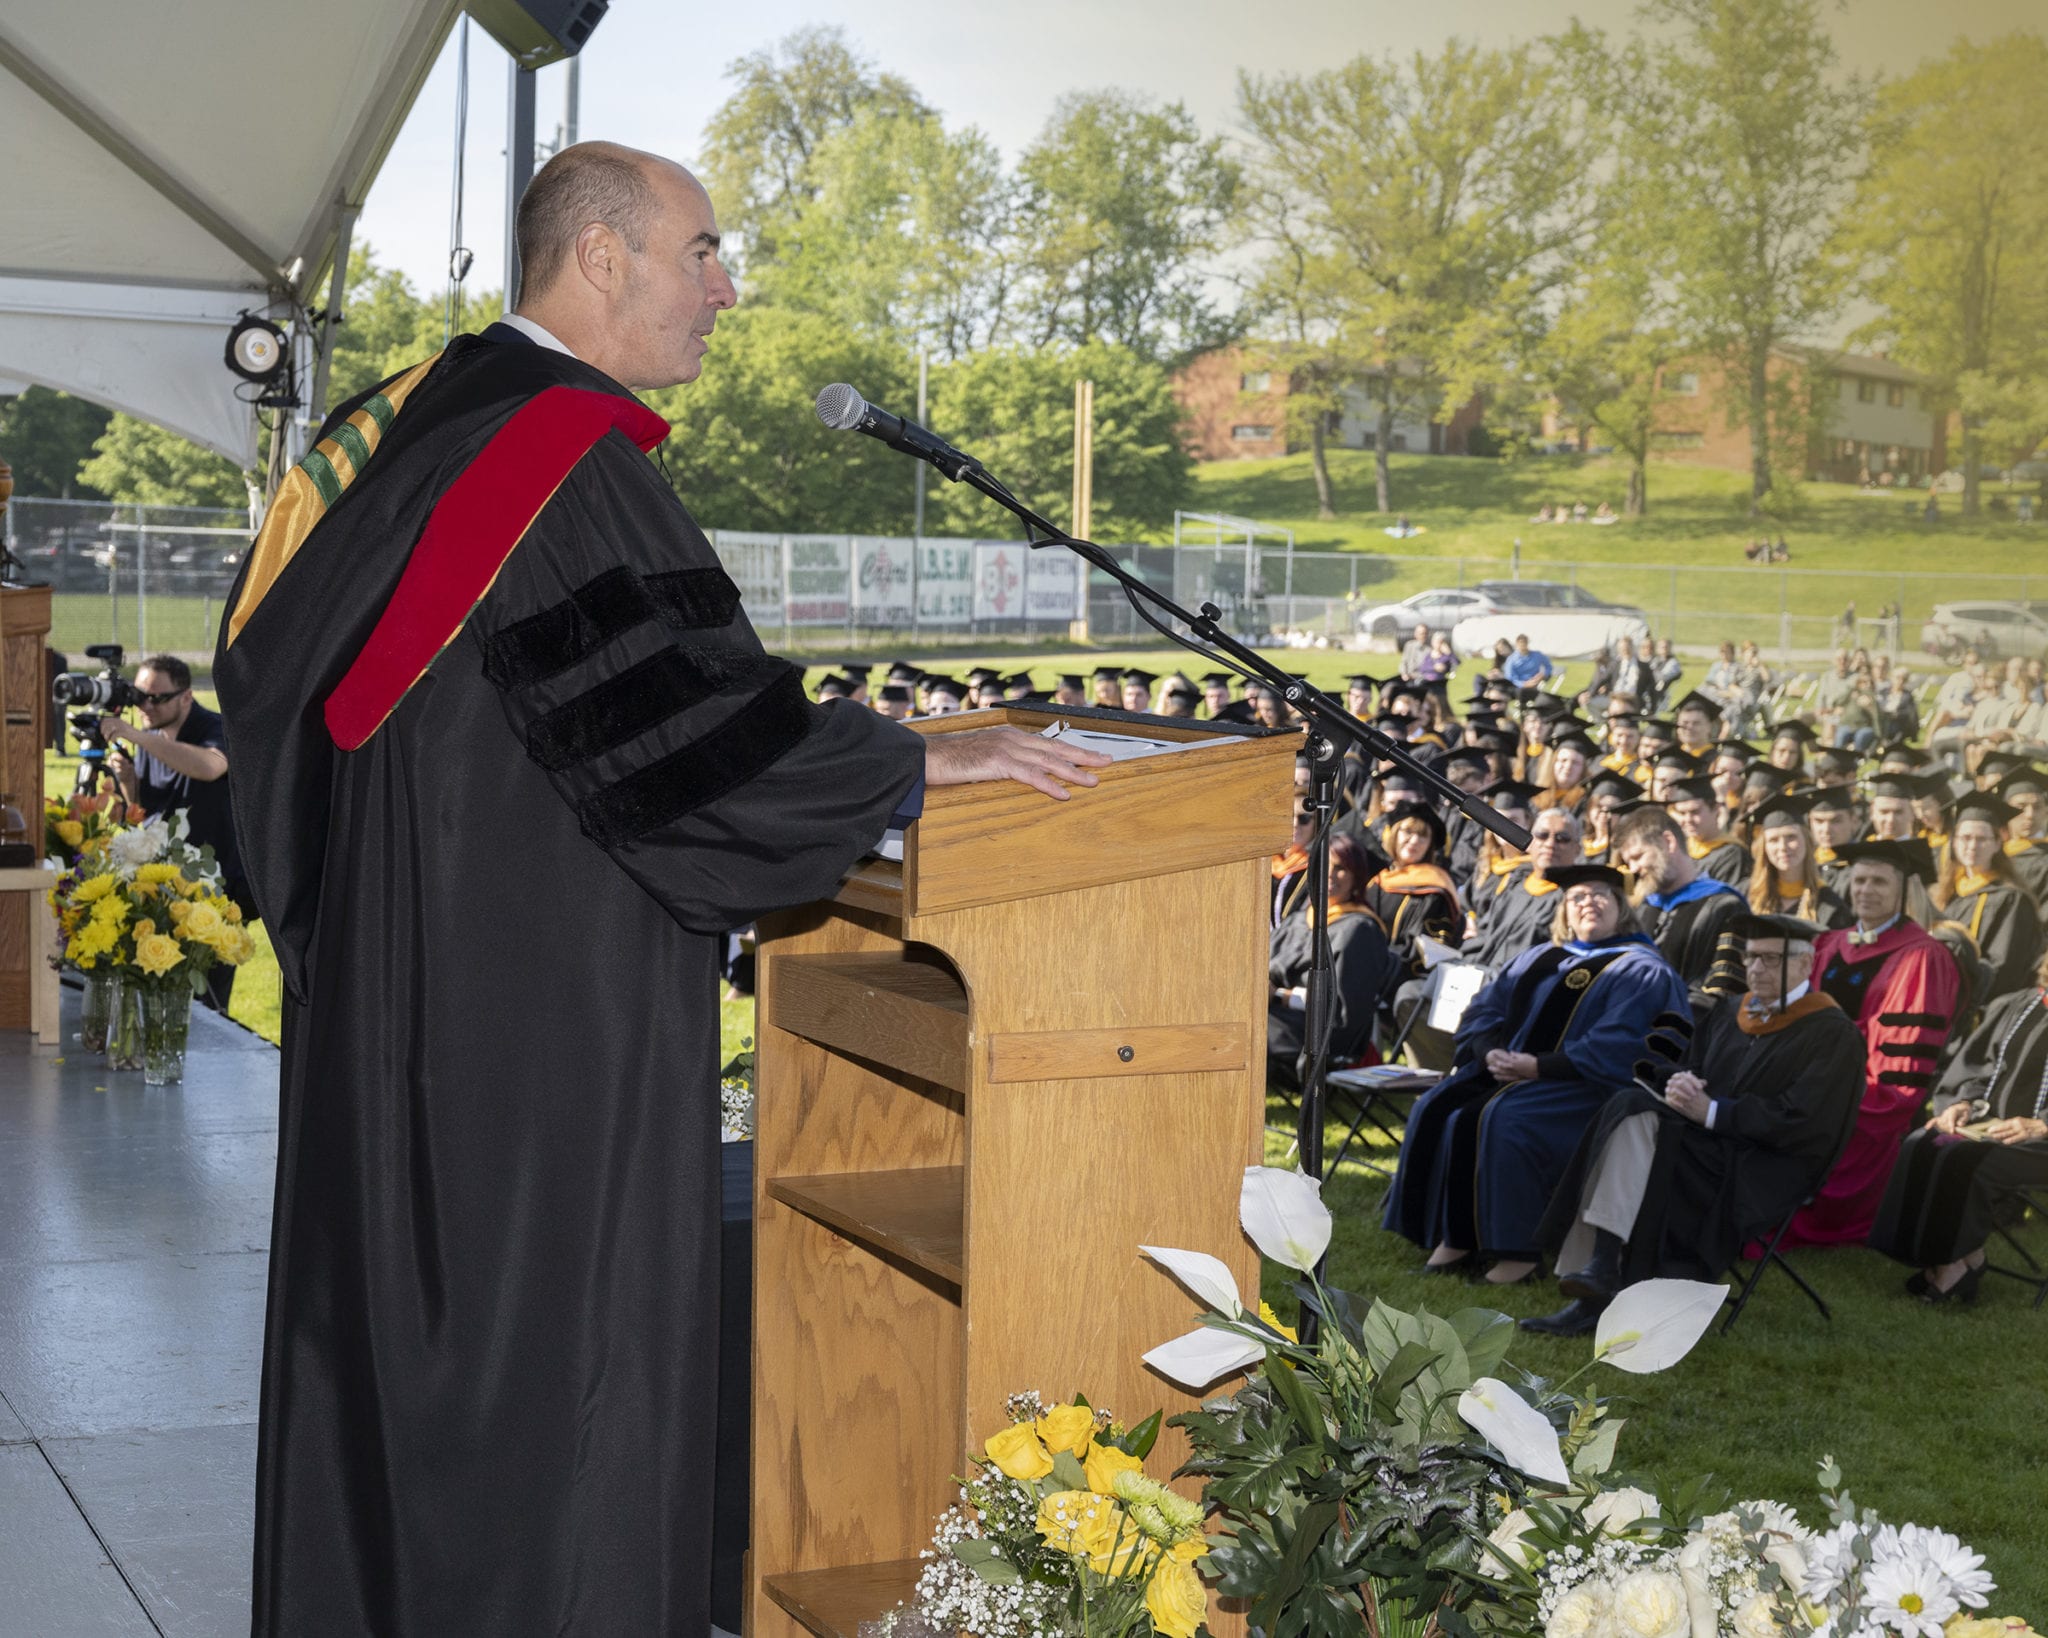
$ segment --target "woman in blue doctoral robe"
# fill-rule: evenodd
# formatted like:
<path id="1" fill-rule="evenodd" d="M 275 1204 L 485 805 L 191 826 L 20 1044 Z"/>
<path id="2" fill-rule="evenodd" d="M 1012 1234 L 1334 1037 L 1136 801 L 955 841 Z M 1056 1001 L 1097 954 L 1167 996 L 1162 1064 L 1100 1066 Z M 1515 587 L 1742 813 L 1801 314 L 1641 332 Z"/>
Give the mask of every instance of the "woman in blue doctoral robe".
<path id="1" fill-rule="evenodd" d="M 1521 1278 L 1534 1266 L 1544 1211 L 1586 1128 L 1614 1092 L 1629 1085 L 1659 1028 L 1691 1030 L 1685 985 L 1649 938 L 1634 929 L 1620 873 L 1606 866 L 1580 865 L 1550 871 L 1560 890 L 1563 937 L 1522 954 L 1475 996 L 1458 1028 L 1454 1069 L 1412 1109 L 1382 1225 L 1431 1251 L 1431 1269 L 1462 1265 L 1477 1255 L 1492 1258 L 1495 1283 Z"/>

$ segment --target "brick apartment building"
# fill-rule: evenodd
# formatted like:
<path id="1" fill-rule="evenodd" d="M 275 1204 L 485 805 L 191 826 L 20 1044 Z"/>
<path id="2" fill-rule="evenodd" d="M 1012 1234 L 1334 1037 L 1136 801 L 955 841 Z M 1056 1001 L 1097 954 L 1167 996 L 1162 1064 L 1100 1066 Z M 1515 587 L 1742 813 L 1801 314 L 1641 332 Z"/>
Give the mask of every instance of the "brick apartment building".
<path id="1" fill-rule="evenodd" d="M 1890 474 L 1892 482 L 1924 482 L 1947 466 L 1948 416 L 1934 404 L 1923 376 L 1883 357 L 1787 347 L 1774 354 L 1770 367 L 1774 380 L 1797 374 L 1799 387 L 1818 392 L 1825 419 L 1808 452 L 1807 473 L 1833 481 L 1862 483 Z M 1744 472 L 1751 467 L 1751 442 L 1747 428 L 1731 423 L 1730 406 L 1735 402 L 1718 361 L 1705 358 L 1676 362 L 1661 371 L 1653 451 L 1663 458 Z M 1597 428 L 1571 429 L 1567 415 L 1546 415 L 1546 435 L 1577 436 L 1582 448 L 1597 438 Z"/>
<path id="2" fill-rule="evenodd" d="M 1172 387 L 1187 416 L 1186 444 L 1192 457 L 1202 461 L 1270 457 L 1289 453 L 1286 407 L 1289 391 L 1288 375 L 1254 344 L 1212 350 L 1197 357 L 1175 374 Z M 1398 415 L 1389 442 L 1390 450 L 1447 454 L 1466 454 L 1468 433 L 1481 422 L 1483 406 L 1477 396 L 1445 423 Z M 1329 435 L 1330 446 L 1366 450 L 1374 448 L 1379 413 L 1368 382 L 1344 391 L 1343 408 Z"/>

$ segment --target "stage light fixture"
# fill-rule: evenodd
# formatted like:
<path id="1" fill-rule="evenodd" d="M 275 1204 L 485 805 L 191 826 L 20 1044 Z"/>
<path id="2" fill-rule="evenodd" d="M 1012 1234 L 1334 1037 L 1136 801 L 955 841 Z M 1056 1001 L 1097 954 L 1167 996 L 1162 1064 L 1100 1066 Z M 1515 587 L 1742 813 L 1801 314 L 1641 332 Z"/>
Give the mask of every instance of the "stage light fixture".
<path id="1" fill-rule="evenodd" d="M 247 381 L 267 386 L 275 382 L 288 368 L 289 361 L 286 332 L 277 324 L 245 312 L 229 333 L 225 351 L 225 363 L 230 370 Z"/>

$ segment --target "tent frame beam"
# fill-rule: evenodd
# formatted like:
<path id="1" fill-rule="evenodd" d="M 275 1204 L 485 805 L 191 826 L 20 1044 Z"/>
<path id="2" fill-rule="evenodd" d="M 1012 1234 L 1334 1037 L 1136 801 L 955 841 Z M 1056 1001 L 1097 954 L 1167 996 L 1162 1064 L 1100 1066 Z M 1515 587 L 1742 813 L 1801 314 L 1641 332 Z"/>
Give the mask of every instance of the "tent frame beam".
<path id="1" fill-rule="evenodd" d="M 260 245 L 206 202 L 196 192 L 29 55 L 4 32 L 0 30 L 0 65 L 158 194 L 263 277 L 266 289 L 284 289 L 283 271 Z"/>

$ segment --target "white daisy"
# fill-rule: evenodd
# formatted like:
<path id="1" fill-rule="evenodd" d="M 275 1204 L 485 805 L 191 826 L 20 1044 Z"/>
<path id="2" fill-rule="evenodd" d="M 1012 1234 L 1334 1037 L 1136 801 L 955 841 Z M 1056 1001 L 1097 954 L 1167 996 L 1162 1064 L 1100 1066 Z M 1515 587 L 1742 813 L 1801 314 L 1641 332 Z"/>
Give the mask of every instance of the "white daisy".
<path id="1" fill-rule="evenodd" d="M 1832 1598 L 1855 1573 L 1858 1563 L 1854 1548 L 1860 1532 L 1855 1522 L 1843 1522 L 1817 1538 L 1811 1544 L 1802 1590 L 1808 1600 L 1821 1604 Z"/>
<path id="2" fill-rule="evenodd" d="M 1865 1574 L 1864 1595 L 1871 1618 L 1883 1629 L 1911 1638 L 1941 1638 L 1943 1625 L 1960 1607 L 1940 1571 L 1924 1559 L 1900 1555 L 1878 1559 Z"/>
<path id="3" fill-rule="evenodd" d="M 1971 1549 L 1953 1534 L 1943 1530 L 1908 1524 L 1899 1531 L 1901 1551 L 1921 1557 L 1944 1577 L 1959 1603 L 1982 1609 L 1995 1589 L 1993 1578 L 1984 1568 L 1983 1555 Z"/>

